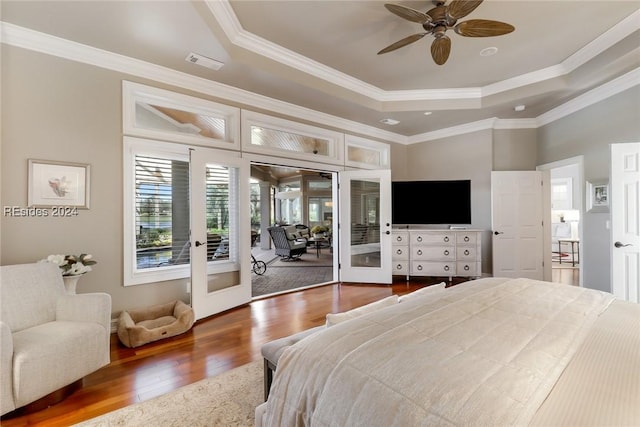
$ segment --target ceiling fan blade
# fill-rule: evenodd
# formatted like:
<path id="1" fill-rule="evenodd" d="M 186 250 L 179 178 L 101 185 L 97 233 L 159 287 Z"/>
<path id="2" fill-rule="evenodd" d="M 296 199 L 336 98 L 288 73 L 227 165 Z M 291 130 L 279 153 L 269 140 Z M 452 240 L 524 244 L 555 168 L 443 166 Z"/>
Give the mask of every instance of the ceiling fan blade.
<path id="1" fill-rule="evenodd" d="M 447 12 L 449 16 L 454 19 L 459 19 L 469 14 L 479 6 L 484 0 L 453 0 L 448 7 Z"/>
<path id="2" fill-rule="evenodd" d="M 439 65 L 443 65 L 447 60 L 449 56 L 451 48 L 451 40 L 445 35 L 435 39 L 431 45 L 431 52 L 434 62 Z"/>
<path id="3" fill-rule="evenodd" d="M 407 37 L 400 40 L 390 45 L 378 52 L 378 55 L 390 52 L 397 49 L 405 46 L 418 40 L 424 37 L 428 33 L 419 33 Z"/>
<path id="4" fill-rule="evenodd" d="M 484 37 L 497 36 L 507 34 L 515 30 L 516 28 L 509 24 L 497 21 L 478 19 L 470 20 L 459 23 L 454 27 L 455 32 L 463 36 L 472 37 Z"/>
<path id="5" fill-rule="evenodd" d="M 402 18 L 406 19 L 410 21 L 422 24 L 426 23 L 431 22 L 432 18 L 427 14 L 411 8 L 395 4 L 385 4 L 385 7 L 391 12 Z"/>

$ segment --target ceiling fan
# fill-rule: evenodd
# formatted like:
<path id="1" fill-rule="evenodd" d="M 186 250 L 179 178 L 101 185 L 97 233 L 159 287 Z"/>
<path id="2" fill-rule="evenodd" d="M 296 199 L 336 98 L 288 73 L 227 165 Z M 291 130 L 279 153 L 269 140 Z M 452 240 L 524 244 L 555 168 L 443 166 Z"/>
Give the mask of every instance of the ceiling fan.
<path id="1" fill-rule="evenodd" d="M 451 39 L 445 34 L 448 29 L 453 29 L 457 34 L 468 37 L 487 37 L 507 34 L 515 30 L 512 25 L 497 21 L 482 19 L 473 19 L 461 22 L 456 22 L 461 18 L 465 17 L 477 8 L 484 0 L 453 0 L 449 5 L 445 5 L 445 1 L 438 1 L 434 2 L 436 6 L 425 13 L 408 7 L 396 4 L 384 4 L 389 11 L 402 18 L 421 24 L 425 32 L 415 34 L 402 39 L 381 50 L 377 54 L 382 54 L 390 52 L 419 40 L 428 34 L 432 34 L 435 38 L 431 45 L 431 54 L 436 64 L 443 65 L 448 59 L 451 48 Z"/>

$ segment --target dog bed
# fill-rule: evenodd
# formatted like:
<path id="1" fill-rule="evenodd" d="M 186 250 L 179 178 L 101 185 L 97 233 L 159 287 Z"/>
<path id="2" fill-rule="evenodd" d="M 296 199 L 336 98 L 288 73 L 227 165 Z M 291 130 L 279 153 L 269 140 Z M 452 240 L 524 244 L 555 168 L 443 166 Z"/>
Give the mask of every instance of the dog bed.
<path id="1" fill-rule="evenodd" d="M 117 333 L 120 340 L 127 347 L 137 347 L 151 342 L 181 334 L 189 330 L 192 326 L 194 322 L 194 314 L 193 309 L 183 302 L 178 300 L 168 303 L 154 306 L 131 310 L 123 310 L 119 317 Z"/>

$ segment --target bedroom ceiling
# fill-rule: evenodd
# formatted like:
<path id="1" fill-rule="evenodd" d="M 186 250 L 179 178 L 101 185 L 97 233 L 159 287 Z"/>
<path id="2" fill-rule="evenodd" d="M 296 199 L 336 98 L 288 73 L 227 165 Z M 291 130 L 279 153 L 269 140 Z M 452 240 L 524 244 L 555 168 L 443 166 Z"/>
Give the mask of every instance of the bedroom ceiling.
<path id="1" fill-rule="evenodd" d="M 134 1 L 4 1 L 0 4 L 2 21 L 169 68 L 408 137 L 496 117 L 502 119 L 533 119 L 589 90 L 640 67 L 640 0 L 613 1 L 487 0 L 464 19 L 490 19 L 511 23 L 516 29 L 513 33 L 492 38 L 468 38 L 451 32 L 452 49 L 448 61 L 440 67 L 434 63 L 429 52 L 430 41 L 422 40 L 384 55 L 375 54 L 382 48 L 406 36 L 420 32 L 420 25 L 395 16 L 385 9 L 383 1 Z M 191 52 L 223 62 L 225 66 L 216 71 L 184 61 Z M 435 5 L 432 1 L 398 1 L 403 5 L 426 12 Z M 494 56 L 482 56 L 481 52 L 490 46 L 498 49 Z M 401 122 L 394 126 L 380 123 L 386 117 Z M 514 111 L 517 105 L 525 105 L 524 111 Z"/>

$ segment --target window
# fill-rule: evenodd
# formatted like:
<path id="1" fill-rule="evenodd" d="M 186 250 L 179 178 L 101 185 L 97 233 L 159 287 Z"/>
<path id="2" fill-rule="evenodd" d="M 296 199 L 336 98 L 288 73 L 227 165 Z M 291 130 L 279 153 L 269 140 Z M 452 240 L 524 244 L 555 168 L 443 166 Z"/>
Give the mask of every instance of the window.
<path id="1" fill-rule="evenodd" d="M 346 153 L 345 154 L 345 164 L 351 166 L 369 169 L 385 169 L 390 167 L 390 148 L 388 144 L 350 135 L 346 135 L 345 140 Z"/>
<path id="2" fill-rule="evenodd" d="M 239 109 L 203 99 L 164 90 L 126 81 L 123 84 L 123 126 L 125 134 L 135 136 L 228 149 L 239 149 Z"/>
<path id="3" fill-rule="evenodd" d="M 187 146 L 135 138 L 125 137 L 124 142 L 124 256 L 124 284 L 129 285 L 184 278 L 190 275 L 190 263 L 189 232 L 190 228 L 189 177 L 189 154 Z"/>
<path id="4" fill-rule="evenodd" d="M 325 163 L 342 164 L 344 139 L 344 134 L 329 130 L 253 112 L 243 110 L 242 121 L 242 151 L 286 157 Z"/>
<path id="5" fill-rule="evenodd" d="M 184 264 L 189 264 L 189 163 L 184 161 L 141 155 L 135 155 L 135 221 L 136 233 L 135 246 L 136 270 Z"/>

